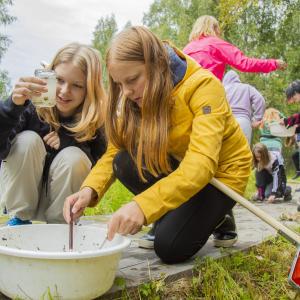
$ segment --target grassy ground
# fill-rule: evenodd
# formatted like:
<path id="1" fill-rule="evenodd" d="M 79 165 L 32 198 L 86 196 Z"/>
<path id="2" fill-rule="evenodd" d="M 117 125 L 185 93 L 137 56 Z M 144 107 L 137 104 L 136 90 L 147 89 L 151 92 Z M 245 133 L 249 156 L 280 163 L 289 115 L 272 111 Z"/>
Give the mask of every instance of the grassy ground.
<path id="1" fill-rule="evenodd" d="M 292 299 L 296 299 L 300 300 L 300 295 L 293 290 L 287 280 L 289 269 L 292 263 L 296 248 L 279 236 L 262 244 L 246 252 L 235 253 L 224 258 L 217 260 L 210 258 L 206 258 L 195 263 L 194 274 L 193 278 L 184 278 L 176 282 L 166 283 L 163 276 L 160 280 L 153 280 L 147 283 L 142 284 L 137 290 L 128 292 L 125 286 L 121 299 L 147 299 L 151 300 L 166 299 L 200 299 L 249 300 L 256 299 L 261 300 L 278 299 L 283 300 Z M 119 182 L 116 182 L 109 190 L 98 206 L 94 208 L 90 208 L 86 210 L 86 215 L 103 214 L 109 214 L 113 212 L 121 206 L 131 200 L 133 195 Z M 254 172 L 250 176 L 245 194 L 246 198 L 250 199 L 256 191 Z"/>
<path id="2" fill-rule="evenodd" d="M 252 171 L 250 176 L 249 177 L 248 182 L 245 193 L 245 198 L 250 199 L 251 199 L 251 198 L 254 194 L 256 192 L 255 179 L 254 171 Z"/>
<path id="3" fill-rule="evenodd" d="M 195 265 L 192 278 L 185 278 L 167 284 L 163 278 L 142 284 L 136 291 L 127 292 L 125 287 L 121 299 L 147 299 L 151 300 L 166 299 L 186 299 L 190 300 L 194 299 L 213 300 L 250 300 L 254 299 L 263 300 L 277 300 L 300 299 L 300 295 L 291 287 L 287 280 L 289 271 L 296 249 L 294 246 L 280 237 L 276 237 L 258 246 L 251 249 L 247 252 L 239 252 L 217 260 L 211 258 L 207 258 L 197 261 Z"/>
<path id="4" fill-rule="evenodd" d="M 85 211 L 85 215 L 97 215 L 104 214 L 104 215 L 113 213 L 115 211 L 123 205 L 131 200 L 133 196 L 119 181 L 116 181 L 109 189 L 104 196 L 100 202 L 96 207 L 92 208 L 87 208 Z"/>

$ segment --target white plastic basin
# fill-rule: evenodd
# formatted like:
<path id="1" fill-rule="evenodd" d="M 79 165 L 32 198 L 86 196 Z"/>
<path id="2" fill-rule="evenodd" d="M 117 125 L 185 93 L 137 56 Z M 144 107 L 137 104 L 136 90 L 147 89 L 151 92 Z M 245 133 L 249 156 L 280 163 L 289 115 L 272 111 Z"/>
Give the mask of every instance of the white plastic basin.
<path id="1" fill-rule="evenodd" d="M 295 126 L 288 128 L 278 123 L 270 123 L 269 125 L 270 129 L 270 133 L 274 136 L 281 137 L 290 137 L 294 135 L 295 133 Z"/>
<path id="2" fill-rule="evenodd" d="M 101 249 L 99 249 L 106 236 L 106 229 L 94 226 L 74 226 L 74 250 L 69 253 L 69 225 L 51 224 L 35 224 L 0 228 L 0 292 L 11 298 L 32 299 L 39 299 L 50 294 L 55 299 L 93 299 L 105 293 L 112 286 L 122 251 L 131 243 L 128 238 L 118 235 L 111 241 L 106 241 Z"/>

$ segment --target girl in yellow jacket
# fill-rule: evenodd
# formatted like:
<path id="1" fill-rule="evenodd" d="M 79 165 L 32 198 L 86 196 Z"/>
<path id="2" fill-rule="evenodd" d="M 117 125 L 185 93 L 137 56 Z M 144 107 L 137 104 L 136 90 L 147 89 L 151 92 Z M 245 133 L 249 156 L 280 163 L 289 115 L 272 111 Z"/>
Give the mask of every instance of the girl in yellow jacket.
<path id="1" fill-rule="evenodd" d="M 96 204 L 117 177 L 135 195 L 133 199 L 114 213 L 108 224 L 108 240 L 112 239 L 116 233 L 123 234 L 134 234 L 140 230 L 142 226 L 156 221 L 154 247 L 156 253 L 165 263 L 175 263 L 183 261 L 194 255 L 206 242 L 209 237 L 236 203 L 209 183 L 213 176 L 240 194 L 244 193 L 251 167 L 251 153 L 247 142 L 228 105 L 222 85 L 210 72 L 200 67 L 195 61 L 176 49 L 161 41 L 146 28 L 137 26 L 126 29 L 117 35 L 112 42 L 107 55 L 106 62 L 109 75 L 109 96 L 105 124 L 107 136 L 110 144 L 106 152 L 98 162 L 84 182 L 79 192 L 68 197 L 65 202 L 64 213 L 66 221 L 70 223 L 70 206 L 75 218 L 79 217 L 85 208 Z"/>

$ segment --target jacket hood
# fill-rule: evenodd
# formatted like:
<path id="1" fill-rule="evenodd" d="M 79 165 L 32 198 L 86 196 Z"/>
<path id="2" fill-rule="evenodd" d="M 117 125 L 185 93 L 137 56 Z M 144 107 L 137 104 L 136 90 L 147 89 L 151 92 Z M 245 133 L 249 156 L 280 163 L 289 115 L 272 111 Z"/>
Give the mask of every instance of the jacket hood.
<path id="1" fill-rule="evenodd" d="M 170 62 L 170 68 L 172 73 L 172 77 L 173 85 L 175 86 L 183 79 L 187 69 L 187 63 L 185 59 L 180 57 L 175 51 L 172 47 L 166 44 L 165 46 L 166 46 L 169 56 Z"/>
<path id="2" fill-rule="evenodd" d="M 229 84 L 236 83 L 240 83 L 241 81 L 238 74 L 235 71 L 231 70 L 229 71 L 225 74 L 225 75 L 223 79 L 223 85 L 225 86 Z"/>

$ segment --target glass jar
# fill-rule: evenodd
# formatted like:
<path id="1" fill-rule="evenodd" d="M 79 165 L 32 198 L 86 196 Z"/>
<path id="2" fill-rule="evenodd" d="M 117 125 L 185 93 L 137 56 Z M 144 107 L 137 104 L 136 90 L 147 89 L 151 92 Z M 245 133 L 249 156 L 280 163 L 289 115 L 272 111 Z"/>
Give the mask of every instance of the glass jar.
<path id="1" fill-rule="evenodd" d="M 35 77 L 37 77 L 43 79 L 47 81 L 47 87 L 48 91 L 44 93 L 43 93 L 39 96 L 32 96 L 31 102 L 37 107 L 52 107 L 56 105 L 56 74 L 54 70 L 40 69 L 36 69 L 34 73 Z"/>

